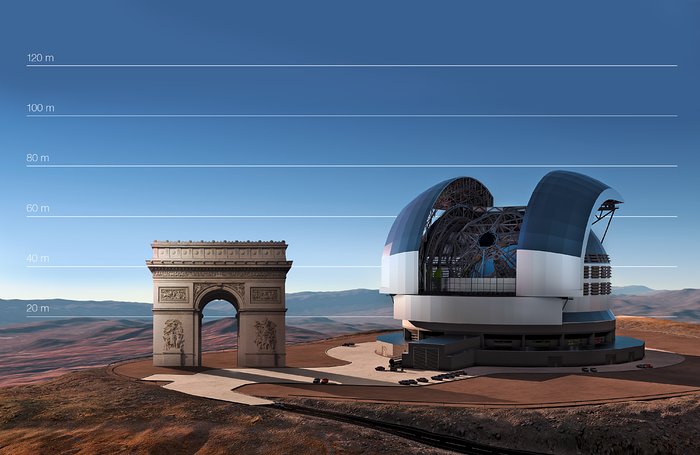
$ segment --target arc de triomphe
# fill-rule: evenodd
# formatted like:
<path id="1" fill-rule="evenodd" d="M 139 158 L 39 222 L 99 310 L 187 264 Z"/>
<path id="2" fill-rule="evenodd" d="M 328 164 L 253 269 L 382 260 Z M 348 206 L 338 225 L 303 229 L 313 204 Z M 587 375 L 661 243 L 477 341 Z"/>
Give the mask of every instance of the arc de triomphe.
<path id="1" fill-rule="evenodd" d="M 153 364 L 157 366 L 201 366 L 201 347 L 202 309 L 213 300 L 225 300 L 236 306 L 238 322 L 238 367 L 285 367 L 285 280 L 292 263 L 285 258 L 287 245 L 284 241 L 278 242 L 191 242 L 156 241 L 152 244 L 153 258 L 146 262 L 153 276 L 154 289 L 153 306 Z"/>

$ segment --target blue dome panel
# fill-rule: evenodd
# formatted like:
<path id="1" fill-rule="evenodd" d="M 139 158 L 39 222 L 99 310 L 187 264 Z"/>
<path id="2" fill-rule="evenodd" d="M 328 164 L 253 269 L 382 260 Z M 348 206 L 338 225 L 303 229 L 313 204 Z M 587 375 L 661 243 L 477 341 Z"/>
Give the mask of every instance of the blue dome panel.
<path id="1" fill-rule="evenodd" d="M 520 233 L 518 245 L 520 249 L 550 252 L 580 257 L 584 252 L 584 247 L 590 230 L 591 218 L 603 203 L 610 200 L 622 203 L 622 197 L 614 190 L 600 181 L 584 175 L 567 171 L 554 171 L 544 176 L 535 189 L 528 203 Z"/>
<path id="2" fill-rule="evenodd" d="M 385 253 L 391 255 L 406 252 L 419 250 L 423 234 L 427 226 L 429 216 L 436 204 L 443 210 L 450 205 L 459 203 L 466 204 L 472 204 L 480 206 L 489 206 L 493 204 L 493 198 L 488 190 L 481 182 L 469 177 L 460 177 L 443 181 L 431 187 L 419 195 L 406 206 L 399 214 L 395 220 L 388 235 L 385 245 Z M 387 247 L 390 247 L 390 252 L 386 251 Z M 438 205 L 439 198 L 441 201 Z"/>
<path id="3" fill-rule="evenodd" d="M 421 237 L 428 217 L 437 199 L 443 190 L 457 178 L 443 181 L 433 186 L 419 195 L 404 208 L 399 214 L 395 220 L 388 235 L 385 246 L 391 245 L 391 250 L 389 254 L 395 254 L 410 251 L 415 251 L 419 250 Z"/>

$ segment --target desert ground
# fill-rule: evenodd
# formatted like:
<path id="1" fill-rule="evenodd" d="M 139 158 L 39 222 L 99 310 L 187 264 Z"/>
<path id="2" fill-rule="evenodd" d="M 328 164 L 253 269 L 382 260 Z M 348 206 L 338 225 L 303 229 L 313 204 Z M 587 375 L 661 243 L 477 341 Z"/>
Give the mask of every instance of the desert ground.
<path id="1" fill-rule="evenodd" d="M 700 453 L 700 325 L 643 318 L 619 318 L 618 334 L 646 339 L 647 347 L 677 352 L 686 357 L 683 363 L 658 369 L 588 374 L 495 375 L 416 388 L 297 384 L 264 384 L 244 386 L 236 391 L 286 402 L 404 424 L 497 446 L 531 450 L 544 453 Z M 0 388 L 0 453 L 219 453 L 223 451 L 245 453 L 394 453 L 399 449 L 405 453 L 445 453 L 435 449 L 378 431 L 262 407 L 252 407 L 189 396 L 138 380 L 155 372 L 148 361 L 135 361 L 71 373 L 41 384 Z M 326 356 L 325 351 L 350 339 L 357 342 L 373 339 L 377 333 L 340 337 L 288 347 L 288 364 L 298 367 L 338 365 L 339 360 Z M 236 365 L 234 351 L 222 351 L 205 355 L 205 368 L 230 368 Z M 171 373 L 176 369 L 160 368 L 156 372 Z M 187 375 L 196 371 L 178 371 Z"/>

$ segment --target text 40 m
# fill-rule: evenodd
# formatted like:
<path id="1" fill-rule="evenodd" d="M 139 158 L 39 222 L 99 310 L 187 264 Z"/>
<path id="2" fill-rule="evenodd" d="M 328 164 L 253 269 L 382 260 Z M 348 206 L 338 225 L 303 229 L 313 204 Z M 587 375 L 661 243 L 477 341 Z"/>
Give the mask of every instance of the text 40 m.
<path id="1" fill-rule="evenodd" d="M 26 262 L 30 264 L 35 264 L 40 263 L 45 264 L 50 262 L 50 256 L 46 255 L 41 255 L 33 253 L 32 254 L 28 254 L 26 258 Z"/>

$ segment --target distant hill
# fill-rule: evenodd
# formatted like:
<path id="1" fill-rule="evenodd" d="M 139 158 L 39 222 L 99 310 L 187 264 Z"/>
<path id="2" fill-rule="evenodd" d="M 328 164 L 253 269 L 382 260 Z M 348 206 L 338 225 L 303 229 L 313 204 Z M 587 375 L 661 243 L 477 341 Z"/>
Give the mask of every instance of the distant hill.
<path id="1" fill-rule="evenodd" d="M 90 318 L 107 317 L 117 317 L 121 319 L 149 319 L 152 314 L 150 304 L 134 302 L 102 301 L 77 301 L 60 299 L 40 300 L 0 300 L 0 326 L 44 320 L 53 318 L 78 317 Z M 344 291 L 291 293 L 286 295 L 287 316 L 329 316 L 336 315 L 351 316 L 392 316 L 392 302 L 389 296 L 381 294 L 376 290 L 362 289 Z M 229 302 L 212 302 L 205 307 L 205 317 L 230 317 L 235 313 Z"/>
<path id="2" fill-rule="evenodd" d="M 310 315 L 317 316 L 340 315 L 352 315 L 363 316 L 380 315 L 385 316 L 393 314 L 393 305 L 390 295 L 380 294 L 378 290 L 362 289 L 343 291 L 319 292 L 306 292 L 287 294 L 286 299 L 288 309 L 288 315 Z"/>
<path id="3" fill-rule="evenodd" d="M 611 296 L 615 314 L 637 316 L 670 317 L 675 320 L 700 323 L 700 289 L 689 289 L 656 291 L 640 295 L 619 295 Z"/>
<path id="4" fill-rule="evenodd" d="M 612 289 L 612 293 L 615 295 L 642 295 L 651 293 L 657 291 L 651 288 L 641 285 L 630 285 L 626 286 L 619 287 L 613 286 Z"/>
<path id="5" fill-rule="evenodd" d="M 47 316 L 59 317 L 64 316 L 77 316 L 91 318 L 98 316 L 117 316 L 125 318 L 131 316 L 135 319 L 152 316 L 151 305 L 143 303 L 111 301 L 79 301 L 59 299 L 39 300 L 6 300 L 0 299 L 0 326 L 12 324 L 33 322 L 39 320 L 45 320 Z"/>
<path id="6" fill-rule="evenodd" d="M 122 359 L 150 355 L 152 338 L 151 321 L 151 305 L 143 303 L 107 301 L 75 301 L 55 299 L 51 300 L 0 300 L 0 385 L 34 380 L 38 378 L 54 376 L 71 369 L 103 364 Z M 287 294 L 287 340 L 291 344 L 362 331 L 395 329 L 400 327 L 400 322 L 392 318 L 391 298 L 368 288 L 333 292 L 306 292 Z M 611 296 L 615 313 L 619 315 L 650 316 L 670 316 L 679 321 L 700 322 L 700 289 L 687 289 L 672 291 L 655 291 L 643 286 L 615 288 L 616 295 Z M 237 324 L 230 304 L 226 302 L 212 302 L 205 310 L 205 324 L 203 328 L 203 346 L 206 351 L 235 348 Z M 26 318 L 29 316 L 82 316 L 65 318 Z M 641 294 L 635 295 L 623 294 L 634 290 Z"/>
<path id="7" fill-rule="evenodd" d="M 370 289 L 356 289 L 343 291 L 289 293 L 286 297 L 288 323 L 297 326 L 303 325 L 312 326 L 317 322 L 324 326 L 334 316 L 338 316 L 335 322 L 348 323 L 350 327 L 366 326 L 370 322 L 385 326 L 397 323 L 392 320 L 392 302 L 390 297 Z M 90 319 L 98 319 L 102 316 L 114 319 L 129 319 L 147 322 L 151 316 L 151 305 L 137 302 L 97 301 L 77 301 L 55 299 L 51 300 L 0 300 L 0 327 L 15 324 L 42 321 L 55 317 L 78 316 Z M 641 285 L 613 287 L 612 300 L 616 314 L 647 316 L 675 316 L 678 320 L 700 322 L 700 289 L 656 290 Z M 211 302 L 205 309 L 205 320 L 234 316 L 235 312 L 229 302 Z"/>
<path id="8" fill-rule="evenodd" d="M 152 347 L 151 305 L 136 302 L 98 301 L 51 300 L 0 300 L 0 385 L 26 382 L 59 375 L 69 370 L 104 364 L 124 359 L 150 355 Z M 306 292 L 287 295 L 287 343 L 298 343 L 358 332 L 400 328 L 400 322 L 391 318 L 392 310 L 391 299 L 375 290 L 359 289 L 339 292 Z M 213 302 L 205 308 L 205 323 L 203 327 L 203 349 L 208 350 L 232 349 L 237 346 L 237 320 L 231 316 L 235 314 L 229 302 Z"/>
<path id="9" fill-rule="evenodd" d="M 0 386 L 31 382 L 60 375 L 68 371 L 93 366 L 107 364 L 111 362 L 150 355 L 152 351 L 152 326 L 150 320 L 69 318 L 67 319 L 46 320 L 0 327 Z M 389 319 L 386 323 L 366 320 L 352 321 L 339 321 L 326 318 L 300 318 L 288 320 L 286 328 L 286 343 L 300 343 L 347 334 L 373 330 L 395 329 L 400 327 L 399 322 Z M 237 348 L 237 320 L 233 318 L 222 318 L 206 322 L 203 327 L 203 350 L 210 351 Z"/>

